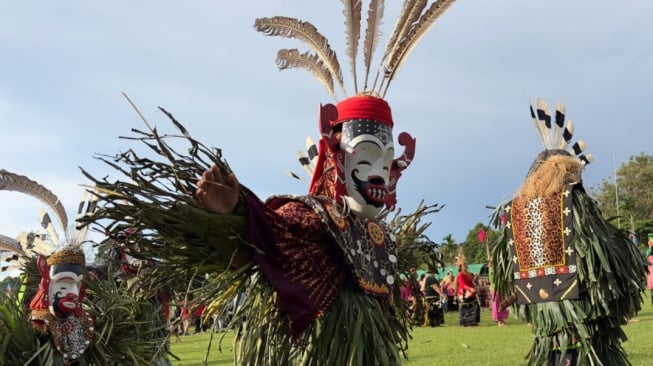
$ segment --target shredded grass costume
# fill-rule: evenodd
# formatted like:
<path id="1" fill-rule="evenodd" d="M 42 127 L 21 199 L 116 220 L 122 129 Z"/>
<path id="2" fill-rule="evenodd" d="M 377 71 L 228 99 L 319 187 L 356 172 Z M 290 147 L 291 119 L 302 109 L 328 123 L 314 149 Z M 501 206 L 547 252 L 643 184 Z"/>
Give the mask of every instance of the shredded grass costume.
<path id="1" fill-rule="evenodd" d="M 643 258 L 626 235 L 604 219 L 596 203 L 584 190 L 581 180 L 582 167 L 592 161 L 591 156 L 583 154 L 584 144 L 580 141 L 571 146 L 569 151 L 564 149 L 570 141 L 573 128 L 570 122 L 564 125 L 564 108 L 559 105 L 553 127 L 547 105 L 538 100 L 537 112 L 530 110 L 547 150 L 539 154 L 532 166 L 524 184 L 512 201 L 502 205 L 495 215 L 495 221 L 503 232 L 493 251 L 493 268 L 496 280 L 496 289 L 505 298 L 511 296 L 516 300 L 520 316 L 530 323 L 533 335 L 533 345 L 528 355 L 529 365 L 562 365 L 569 361 L 571 365 L 630 365 L 622 344 L 627 338 L 622 328 L 641 308 L 644 275 Z"/>

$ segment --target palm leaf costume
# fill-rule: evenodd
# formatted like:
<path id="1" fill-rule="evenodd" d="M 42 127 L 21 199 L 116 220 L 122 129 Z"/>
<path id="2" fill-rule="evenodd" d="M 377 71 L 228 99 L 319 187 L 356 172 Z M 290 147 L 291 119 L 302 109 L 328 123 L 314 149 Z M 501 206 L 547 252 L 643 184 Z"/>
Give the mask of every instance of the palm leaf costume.
<path id="1" fill-rule="evenodd" d="M 50 239 L 38 248 L 23 247 L 17 244 L 11 247 L 17 253 L 15 261 L 20 264 L 21 276 L 20 290 L 0 306 L 0 365 L 110 365 L 170 365 L 166 327 L 165 306 L 159 297 L 151 296 L 126 283 L 118 283 L 112 275 L 117 269 L 111 264 L 99 267 L 87 266 L 81 244 L 86 237 L 87 227 L 75 227 L 70 231 L 64 208 L 57 196 L 44 186 L 22 175 L 0 170 L 0 189 L 12 190 L 33 196 L 46 203 L 59 221 L 67 244 L 58 246 L 58 235 L 46 211 L 41 212 L 41 224 L 48 232 Z M 75 281 L 75 307 L 70 314 L 62 314 L 56 297 L 74 292 L 69 282 Z M 94 200 L 85 192 L 79 205 L 78 218 L 94 210 Z M 63 277 L 63 282 L 54 283 Z"/>
<path id="2" fill-rule="evenodd" d="M 581 168 L 592 161 L 591 155 L 583 153 L 584 143 L 573 144 L 568 152 L 565 148 L 571 139 L 570 128 L 564 127 L 564 108 L 559 105 L 555 118 L 558 131 L 549 136 L 552 130 L 551 118 L 545 103 L 538 101 L 537 112 L 530 110 L 547 149 L 538 155 L 529 172 L 526 182 L 515 199 L 501 206 L 495 213 L 493 220 L 504 232 L 497 240 L 493 252 L 493 268 L 497 281 L 496 288 L 505 298 L 511 296 L 517 300 L 520 316 L 530 323 L 534 338 L 534 343 L 528 355 L 529 365 L 561 365 L 566 358 L 578 365 L 629 365 L 622 344 L 627 338 L 621 327 L 641 309 L 644 274 L 643 260 L 635 245 L 620 231 L 604 219 L 596 203 L 585 191 L 580 180 Z"/>
<path id="3" fill-rule="evenodd" d="M 85 366 L 153 365 L 160 366 L 170 365 L 167 336 L 161 303 L 140 295 L 131 288 L 106 277 L 107 269 L 89 268 L 85 277 L 86 295 L 83 307 L 84 311 L 93 315 L 94 321 L 93 339 L 85 351 L 74 360 L 66 359 L 55 347 L 50 335 L 37 330 L 30 320 L 30 313 L 26 303 L 36 291 L 39 281 L 39 275 L 34 258 L 25 258 L 25 293 L 17 293 L 0 307 L 0 359 L 7 365 L 28 365 L 38 366 L 45 365 L 62 366 L 66 365 Z"/>
<path id="4" fill-rule="evenodd" d="M 355 79 L 356 95 L 320 108 L 319 124 L 321 135 L 315 169 L 308 196 L 278 196 L 262 201 L 243 185 L 238 186 L 239 203 L 232 213 L 224 214 L 209 213 L 195 196 L 198 189 L 197 178 L 215 165 L 225 181 L 231 171 L 220 150 L 210 149 L 191 137 L 183 126 L 164 110 L 182 134 L 178 136 L 160 135 L 156 129 L 135 132 L 156 158 L 141 155 L 132 150 L 102 160 L 124 175 L 125 180 L 98 179 L 84 172 L 97 188 L 98 208 L 92 216 L 80 219 L 83 224 L 95 223 L 115 241 L 126 229 L 140 233 L 124 245 L 133 257 L 160 261 L 160 266 L 149 272 L 153 286 L 166 286 L 180 279 L 207 278 L 203 285 L 194 290 L 195 297 L 209 301 L 205 314 L 222 313 L 236 297 L 237 308 L 231 323 L 236 329 L 236 363 L 247 365 L 399 365 L 409 337 L 409 328 L 397 286 L 402 264 L 418 265 L 426 258 L 435 259 L 434 244 L 423 236 L 422 216 L 438 210 L 437 206 L 421 206 L 414 214 L 395 218 L 399 226 L 392 227 L 378 214 L 384 204 L 389 211 L 395 208 L 397 181 L 414 157 L 415 139 L 405 132 L 398 136 L 399 144 L 406 148 L 395 160 L 392 133 L 393 121 L 389 105 L 382 97 L 408 54 L 451 4 L 453 0 L 406 1 L 391 37 L 372 85 L 368 86 L 371 59 L 378 43 L 384 1 L 371 0 L 367 9 L 367 28 L 363 45 L 365 80 L 361 92 Z M 337 101 L 334 84 L 346 95 L 340 64 L 327 39 L 310 23 L 287 17 L 257 18 L 255 28 L 267 35 L 298 39 L 311 49 L 307 52 L 283 49 L 276 55 L 279 68 L 304 68 L 313 74 Z M 356 79 L 356 57 L 362 17 L 362 2 L 346 0 L 344 6 L 348 51 L 352 73 Z M 363 165 L 367 173 L 351 172 L 355 177 L 344 177 L 357 147 L 362 153 L 371 145 L 379 152 Z M 178 138 L 189 145 L 186 153 L 177 153 L 169 140 Z M 351 198 L 350 181 L 356 181 L 359 199 Z"/>
<path id="5" fill-rule="evenodd" d="M 194 195 L 183 193 L 194 190 L 198 173 L 216 163 L 225 174 L 229 169 L 219 150 L 211 150 L 192 138 L 181 124 L 168 114 L 182 135 L 161 135 L 155 129 L 148 133 L 137 131 L 138 139 L 163 159 L 140 158 L 131 150 L 112 158 L 98 157 L 128 176 L 130 181 L 99 180 L 84 172 L 94 183 L 99 204 L 94 214 L 81 219 L 83 224 L 95 223 L 112 238 L 122 242 L 129 254 L 142 259 L 157 259 L 160 265 L 142 271 L 139 275 L 149 279 L 150 289 L 175 285 L 180 279 L 209 278 L 192 293 L 209 300 L 205 317 L 224 312 L 233 299 L 239 304 L 229 326 L 236 329 L 236 363 L 241 364 L 293 364 L 338 365 L 399 364 L 409 336 L 409 326 L 397 287 L 392 287 L 393 297 L 366 296 L 357 283 L 350 280 L 352 274 L 334 240 L 324 233 L 325 227 L 313 208 L 304 202 L 316 199 L 310 196 L 299 197 L 281 196 L 271 198 L 266 205 L 241 185 L 242 204 L 233 215 L 212 214 L 202 209 Z M 386 227 L 385 235 L 397 237 L 396 257 L 398 271 L 424 263 L 435 268 L 438 264 L 437 245 L 429 240 L 424 233 L 431 223 L 422 223 L 423 218 L 440 210 L 441 206 L 421 204 L 415 212 L 404 215 L 399 211 Z M 189 144 L 188 155 L 176 153 L 169 140 L 185 141 Z M 124 233 L 128 227 L 141 233 L 125 240 Z M 288 213 L 282 220 L 277 217 Z"/>

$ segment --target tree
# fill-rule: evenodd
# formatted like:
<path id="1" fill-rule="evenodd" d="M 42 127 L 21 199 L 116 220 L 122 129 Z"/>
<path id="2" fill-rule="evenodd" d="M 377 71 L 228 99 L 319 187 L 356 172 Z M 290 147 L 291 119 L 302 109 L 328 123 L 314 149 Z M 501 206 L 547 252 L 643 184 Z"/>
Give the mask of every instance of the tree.
<path id="1" fill-rule="evenodd" d="M 646 245 L 648 232 L 653 232 L 653 156 L 642 153 L 630 157 L 628 161 L 620 166 L 616 173 L 616 182 L 606 179 L 591 189 L 592 196 L 596 199 L 603 214 L 608 219 L 613 218 L 616 226 L 630 232 L 634 232 L 640 245 Z"/>
<path id="2" fill-rule="evenodd" d="M 445 266 L 451 266 L 455 264 L 459 244 L 456 241 L 451 234 L 449 234 L 443 238 L 443 242 L 440 245 L 439 251 L 442 255 Z"/>
<path id="3" fill-rule="evenodd" d="M 493 242 L 498 234 L 493 230 L 481 223 L 477 223 L 474 228 L 469 231 L 463 244 L 463 252 L 468 263 L 486 263 L 488 260 L 488 250 L 486 246 Z M 479 234 L 482 230 L 485 231 L 485 239 L 482 244 L 479 238 Z"/>
<path id="4" fill-rule="evenodd" d="M 20 278 L 16 277 L 6 277 L 0 281 L 0 304 L 11 297 L 10 292 L 18 291 L 20 286 L 21 282 Z"/>

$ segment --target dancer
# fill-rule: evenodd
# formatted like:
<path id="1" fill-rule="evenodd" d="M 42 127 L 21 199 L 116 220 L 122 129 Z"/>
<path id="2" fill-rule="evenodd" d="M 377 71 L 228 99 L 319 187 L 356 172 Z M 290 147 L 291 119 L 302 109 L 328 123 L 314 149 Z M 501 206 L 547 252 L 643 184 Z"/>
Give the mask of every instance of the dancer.
<path id="1" fill-rule="evenodd" d="M 382 209 L 395 209 L 397 180 L 413 160 L 416 139 L 403 132 L 397 138 L 404 151 L 396 155 L 393 130 L 396 123 L 384 94 L 409 52 L 453 1 L 437 0 L 427 7 L 427 2 L 405 7 L 389 40 L 378 77 L 368 77 L 371 59 L 379 39 L 383 2 L 369 2 L 367 32 L 360 32 L 362 9 L 361 2 L 345 1 L 349 61 L 355 65 L 359 35 L 366 34 L 363 50 L 366 60 L 364 81 L 354 78 L 354 95 L 320 107 L 319 118 L 320 138 L 315 167 L 308 194 L 301 196 L 276 196 L 262 202 L 241 183 L 221 158 L 190 137 L 184 128 L 174 121 L 193 146 L 188 155 L 178 155 L 163 142 L 154 129 L 143 140 L 170 161 L 170 165 L 150 163 L 129 154 L 120 155 L 111 165 L 129 164 L 130 182 L 94 181 L 101 187 L 100 198 L 104 208 L 93 218 L 97 223 L 106 218 L 114 221 L 106 227 L 111 236 L 133 225 L 143 234 L 131 255 L 143 257 L 153 256 L 169 260 L 158 270 L 187 275 L 218 274 L 209 277 L 215 279 L 214 298 L 205 311 L 208 317 L 235 295 L 246 293 L 246 298 L 234 315 L 232 324 L 242 324 L 236 334 L 236 364 L 284 365 L 293 364 L 322 365 L 395 365 L 401 363 L 401 352 L 406 346 L 408 331 L 397 286 L 398 276 L 397 232 L 389 228 L 381 215 Z M 299 38 L 316 53 L 280 50 L 276 60 L 280 68 L 302 67 L 310 70 L 336 99 L 335 85 L 346 95 L 339 63 L 327 41 L 312 24 L 287 17 L 257 18 L 255 28 L 268 35 Z M 415 241 L 420 229 L 414 221 L 404 226 L 405 239 Z M 194 180 L 199 169 L 204 170 L 199 181 Z"/>
<path id="2" fill-rule="evenodd" d="M 48 257 L 40 255 L 37 260 L 37 267 L 42 279 L 37 293 L 30 303 L 31 314 L 30 319 L 38 331 L 47 336 L 53 343 L 65 363 L 71 362 L 79 358 L 86 350 L 93 339 L 94 323 L 93 316 L 82 309 L 86 287 L 83 281 L 83 275 L 85 264 L 85 256 L 80 246 L 72 246 L 61 248 Z"/>
<path id="3" fill-rule="evenodd" d="M 590 198 L 583 188 L 581 174 L 583 168 L 593 160 L 590 154 L 584 154 L 584 142 L 571 143 L 573 128 L 571 121 L 565 123 L 565 108 L 559 103 L 553 121 L 546 102 L 538 100 L 536 110 L 531 107 L 531 115 L 545 147 L 532 164 L 523 185 L 512 201 L 502 206 L 495 214 L 495 223 L 504 214 L 507 220 L 499 226 L 505 231 L 493 253 L 493 268 L 496 278 L 496 290 L 506 298 L 512 294 L 530 326 L 535 339 L 528 356 L 529 365 L 629 365 L 622 344 L 627 338 L 621 327 L 641 309 L 641 293 L 644 288 L 644 269 L 641 256 L 626 235 L 603 219 L 595 201 Z"/>
<path id="4" fill-rule="evenodd" d="M 459 272 L 456 277 L 456 293 L 458 298 L 459 308 L 459 325 L 464 326 L 475 326 L 479 324 L 480 320 L 480 307 L 477 295 L 477 289 L 473 279 L 473 275 L 468 270 L 468 265 L 464 259 L 464 257 L 459 257 Z"/>
<path id="5" fill-rule="evenodd" d="M 25 176 L 0 169 L 0 189 L 15 191 L 37 198 L 46 204 L 49 210 L 43 210 L 39 216 L 42 226 L 48 233 L 47 242 L 39 243 L 39 254 L 34 257 L 26 244 L 17 259 L 22 273 L 20 290 L 12 293 L 0 306 L 0 338 L 5 346 L 0 347 L 0 359 L 7 365 L 41 366 L 46 365 L 112 365 L 127 359 L 134 361 L 133 365 L 166 366 L 172 365 L 167 358 L 165 324 L 161 312 L 153 311 L 153 304 L 134 293 L 131 289 L 121 285 L 110 275 L 113 269 L 110 265 L 93 267 L 86 264 L 84 251 L 80 243 L 85 241 L 88 227 L 82 226 L 69 227 L 65 208 L 57 196 L 45 186 Z M 79 205 L 76 220 L 93 212 L 95 200 L 85 191 Z M 62 231 L 57 231 L 48 213 L 54 213 Z M 64 243 L 59 244 L 58 237 L 67 238 Z"/>

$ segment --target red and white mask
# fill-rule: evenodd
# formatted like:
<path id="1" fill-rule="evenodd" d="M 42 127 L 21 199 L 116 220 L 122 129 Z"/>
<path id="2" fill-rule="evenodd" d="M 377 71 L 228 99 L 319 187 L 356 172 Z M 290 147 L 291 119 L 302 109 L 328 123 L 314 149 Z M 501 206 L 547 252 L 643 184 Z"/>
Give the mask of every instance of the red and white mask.
<path id="1" fill-rule="evenodd" d="M 75 264 L 53 264 L 50 268 L 49 298 L 50 300 L 49 309 L 52 314 L 59 318 L 66 318 L 75 312 L 80 300 L 80 294 L 83 278 L 83 270 L 82 266 Z"/>
<path id="2" fill-rule="evenodd" d="M 388 186 L 394 155 L 394 148 L 391 127 L 373 120 L 357 119 L 344 122 L 342 126 L 342 136 L 339 148 L 345 152 L 344 166 L 346 194 L 342 196 L 352 212 L 358 216 L 368 218 L 375 217 L 387 203 L 389 192 Z"/>
<path id="3" fill-rule="evenodd" d="M 378 97 L 363 95 L 345 99 L 336 106 L 329 104 L 320 107 L 320 124 L 321 138 L 318 159 L 311 184 L 310 194 L 330 196 L 337 202 L 345 203 L 355 215 L 366 218 L 371 218 L 379 214 L 384 206 L 390 210 L 394 209 L 396 202 L 396 185 L 401 173 L 413 160 L 415 149 L 415 139 L 404 132 L 399 135 L 398 144 L 406 148 L 400 157 L 394 159 L 395 149 L 392 132 L 393 124 L 390 108 L 386 101 Z"/>

